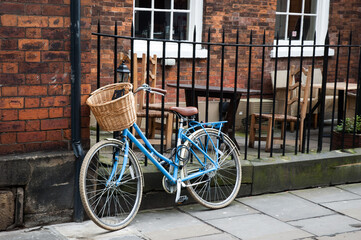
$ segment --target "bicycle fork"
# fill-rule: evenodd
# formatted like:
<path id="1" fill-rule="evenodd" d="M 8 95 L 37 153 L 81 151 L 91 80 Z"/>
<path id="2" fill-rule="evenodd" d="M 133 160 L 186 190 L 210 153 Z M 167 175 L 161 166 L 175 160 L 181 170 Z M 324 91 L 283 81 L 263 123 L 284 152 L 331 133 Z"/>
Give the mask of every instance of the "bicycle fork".
<path id="1" fill-rule="evenodd" d="M 124 141 L 125 143 L 124 149 L 123 164 L 118 178 L 115 182 L 112 180 L 116 174 L 119 162 L 120 150 L 115 151 L 113 155 L 114 155 L 113 158 L 114 163 L 113 164 L 112 171 L 106 183 L 107 188 L 108 187 L 111 187 L 112 185 L 119 186 L 121 180 L 124 174 L 126 166 L 128 162 L 129 152 L 129 145 L 128 141 Z M 132 177 L 133 179 L 134 177 L 131 171 Z"/>

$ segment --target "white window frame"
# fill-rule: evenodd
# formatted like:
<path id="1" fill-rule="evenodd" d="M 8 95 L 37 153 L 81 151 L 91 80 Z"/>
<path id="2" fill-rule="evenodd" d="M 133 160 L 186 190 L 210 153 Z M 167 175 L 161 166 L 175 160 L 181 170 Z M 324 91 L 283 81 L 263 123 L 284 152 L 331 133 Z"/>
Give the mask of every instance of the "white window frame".
<path id="1" fill-rule="evenodd" d="M 196 29 L 196 42 L 201 42 L 202 36 L 202 32 L 203 4 L 203 0 L 189 0 L 190 5 L 189 16 L 189 25 L 188 32 L 189 40 L 187 41 L 193 42 L 193 36 L 194 26 Z M 141 57 L 143 53 L 147 53 L 147 40 L 134 40 L 134 53 L 137 53 L 138 57 Z M 168 42 L 166 45 L 166 49 L 165 58 L 178 58 L 178 44 L 176 43 Z M 158 58 L 163 58 L 162 53 L 163 55 L 162 48 L 163 43 L 159 41 L 150 41 L 150 55 L 156 54 Z M 180 57 L 183 58 L 193 58 L 193 45 L 191 44 L 182 43 Z M 135 1 L 133 1 L 133 23 L 135 20 L 135 10 L 152 10 L 151 18 L 152 24 L 154 17 L 154 1 L 152 1 L 152 8 L 141 8 L 135 7 Z M 207 50 L 201 48 L 201 45 L 197 44 L 196 47 L 196 58 L 207 58 Z M 173 9 L 173 0 L 172 3 L 171 9 L 158 9 L 155 11 L 174 12 L 187 12 L 187 10 L 183 10 L 179 11 Z M 173 22 L 171 17 L 170 27 L 173 28 Z M 170 38 L 172 38 L 172 29 L 170 29 Z M 153 36 L 153 27 L 151 31 L 151 36 Z"/>
<path id="2" fill-rule="evenodd" d="M 330 0 L 317 0 L 317 9 L 315 15 L 311 14 L 304 14 L 308 16 L 311 15 L 316 16 L 316 45 L 321 45 L 325 44 L 325 38 L 328 30 L 329 14 Z M 280 39 L 278 43 L 278 53 L 278 57 L 288 57 L 289 47 L 280 47 L 282 46 L 289 45 L 289 40 Z M 305 47 L 303 49 L 303 57 L 309 57 L 313 56 L 313 47 L 307 47 L 307 45 L 314 45 L 314 40 L 305 40 L 304 43 Z M 291 47 L 291 57 L 301 57 L 301 47 Z M 316 47 L 315 52 L 315 56 L 324 56 L 324 47 Z M 295 14 L 289 13 L 289 2 L 292 0 L 287 0 L 287 13 L 281 12 L 276 12 L 277 15 L 287 14 L 290 15 L 301 15 L 299 14 Z M 299 40 L 291 40 L 291 45 L 301 45 L 302 43 L 301 36 Z M 274 47 L 271 52 L 271 56 L 272 58 L 276 57 L 276 47 Z M 329 56 L 334 56 L 334 50 L 329 48 Z M 302 36 L 303 29 L 301 26 L 300 30 L 302 34 L 299 35 Z M 276 38 L 274 41 L 275 46 L 277 43 Z M 304 10 L 304 0 L 302 8 Z"/>

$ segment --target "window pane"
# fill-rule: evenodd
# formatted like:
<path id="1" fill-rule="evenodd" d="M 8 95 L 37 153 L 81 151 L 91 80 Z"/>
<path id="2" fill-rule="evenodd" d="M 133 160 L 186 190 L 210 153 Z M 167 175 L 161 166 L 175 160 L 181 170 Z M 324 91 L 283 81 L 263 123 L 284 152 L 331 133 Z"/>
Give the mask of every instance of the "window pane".
<path id="1" fill-rule="evenodd" d="M 286 12 L 287 10 L 287 0 L 278 0 L 277 3 L 277 10 L 275 11 L 280 12 Z"/>
<path id="2" fill-rule="evenodd" d="M 138 37 L 150 37 L 151 16 L 151 13 L 148 11 L 135 11 L 135 36 Z"/>
<path id="3" fill-rule="evenodd" d="M 285 30 L 286 20 L 286 16 L 284 15 L 276 15 L 276 25 L 275 34 L 275 38 L 277 38 L 277 32 L 279 37 L 280 40 L 285 39 Z"/>
<path id="4" fill-rule="evenodd" d="M 299 40 L 300 38 L 300 32 L 301 16 L 289 16 L 288 31 L 288 36 L 291 37 L 292 40 Z"/>
<path id="5" fill-rule="evenodd" d="M 170 33 L 170 13 L 166 12 L 155 12 L 154 15 L 154 38 L 157 39 L 164 39 L 164 33 L 165 35 L 165 39 L 169 39 Z"/>
<path id="6" fill-rule="evenodd" d="M 306 16 L 304 17 L 303 32 L 303 39 L 306 40 L 313 40 L 314 38 L 315 29 L 316 23 L 316 17 L 314 16 Z"/>
<path id="7" fill-rule="evenodd" d="M 304 12 L 307 13 L 311 13 L 315 14 L 317 9 L 317 0 L 305 0 L 305 7 Z"/>
<path id="8" fill-rule="evenodd" d="M 302 0 L 290 0 L 290 12 L 297 13 L 301 13 L 302 11 Z"/>
<path id="9" fill-rule="evenodd" d="M 155 0 L 155 8 L 158 9 L 170 9 L 171 5 L 171 1 L 169 0 Z"/>
<path id="10" fill-rule="evenodd" d="M 180 40 L 188 40 L 188 24 L 189 18 L 187 13 L 174 13 L 173 20 L 174 27 L 173 28 L 173 39 Z"/>
<path id="11" fill-rule="evenodd" d="M 189 7 L 189 0 L 174 0 L 174 9 L 187 9 L 188 11 Z"/>
<path id="12" fill-rule="evenodd" d="M 151 0 L 135 0 L 135 7 L 150 8 L 151 6 Z"/>

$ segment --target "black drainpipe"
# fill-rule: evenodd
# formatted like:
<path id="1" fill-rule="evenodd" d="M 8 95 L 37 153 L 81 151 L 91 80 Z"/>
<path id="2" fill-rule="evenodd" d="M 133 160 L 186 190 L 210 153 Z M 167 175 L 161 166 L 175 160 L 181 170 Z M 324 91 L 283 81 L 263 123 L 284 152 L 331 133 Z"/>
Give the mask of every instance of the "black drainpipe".
<path id="1" fill-rule="evenodd" d="M 71 22 L 71 92 L 71 123 L 72 145 L 73 150 L 76 157 L 75 169 L 74 192 L 74 221 L 78 222 L 83 220 L 83 209 L 80 198 L 79 189 L 79 178 L 80 168 L 85 154 L 83 148 L 81 144 L 81 90 L 81 64 L 80 31 L 80 18 L 81 16 L 80 12 L 81 8 L 80 0 L 71 0 L 70 8 Z"/>

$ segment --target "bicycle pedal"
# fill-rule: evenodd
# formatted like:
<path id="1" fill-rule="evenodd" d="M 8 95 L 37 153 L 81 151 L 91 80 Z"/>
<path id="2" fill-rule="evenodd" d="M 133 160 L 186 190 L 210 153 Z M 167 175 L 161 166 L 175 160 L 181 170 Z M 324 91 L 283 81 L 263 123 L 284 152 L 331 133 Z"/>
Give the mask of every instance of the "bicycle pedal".
<path id="1" fill-rule="evenodd" d="M 184 195 L 180 196 L 177 202 L 177 204 L 181 205 L 182 204 L 186 201 L 188 200 L 188 196 L 187 195 Z"/>

